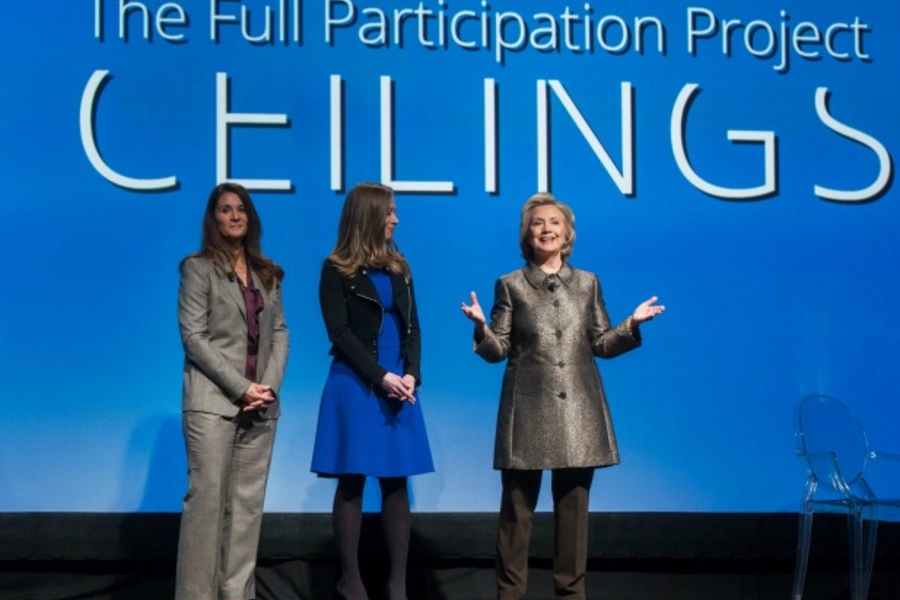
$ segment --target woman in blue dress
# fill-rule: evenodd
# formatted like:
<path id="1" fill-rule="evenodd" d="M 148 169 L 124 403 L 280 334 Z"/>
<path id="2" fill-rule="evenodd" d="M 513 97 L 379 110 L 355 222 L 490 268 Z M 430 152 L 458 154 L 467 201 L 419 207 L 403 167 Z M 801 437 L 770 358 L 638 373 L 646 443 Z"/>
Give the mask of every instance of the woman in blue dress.
<path id="1" fill-rule="evenodd" d="M 366 476 L 378 478 L 382 494 L 382 519 L 391 567 L 388 586 L 390 600 L 406 600 L 406 569 L 410 529 L 410 515 L 407 477 L 434 470 L 417 389 L 421 384 L 420 365 L 421 343 L 414 291 L 409 266 L 392 238 L 398 221 L 392 188 L 380 184 L 364 183 L 355 186 L 347 195 L 340 220 L 337 244 L 323 264 L 319 292 L 321 309 L 334 356 L 322 396 L 311 470 L 321 476 L 338 478 L 333 507 L 333 528 L 342 573 L 337 585 L 338 596 L 347 600 L 367 600 L 358 565 L 358 551 L 362 514 L 362 494 Z"/>

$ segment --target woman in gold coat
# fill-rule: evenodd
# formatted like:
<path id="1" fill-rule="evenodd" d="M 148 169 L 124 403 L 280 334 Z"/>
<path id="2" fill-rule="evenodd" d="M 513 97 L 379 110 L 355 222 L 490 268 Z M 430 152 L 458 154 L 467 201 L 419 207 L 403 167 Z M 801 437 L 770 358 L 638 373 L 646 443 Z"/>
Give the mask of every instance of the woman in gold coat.
<path id="1" fill-rule="evenodd" d="M 473 291 L 470 305 L 462 304 L 462 312 L 475 323 L 475 352 L 489 362 L 507 361 L 502 386 L 495 441 L 494 468 L 500 470 L 503 484 L 497 550 L 498 599 L 520 600 L 526 592 L 528 551 L 534 509 L 537 502 L 543 470 L 551 469 L 555 527 L 554 586 L 558 598 L 585 599 L 584 582 L 586 567 L 589 492 L 595 468 L 619 463 L 619 455 L 602 381 L 594 358 L 612 358 L 642 345 L 639 325 L 663 312 L 655 296 L 639 305 L 624 322 L 611 327 L 597 275 L 568 265 L 575 237 L 574 216 L 570 208 L 544 192 L 527 200 L 521 214 L 520 243 L 526 266 L 497 280 L 490 327 Z"/>

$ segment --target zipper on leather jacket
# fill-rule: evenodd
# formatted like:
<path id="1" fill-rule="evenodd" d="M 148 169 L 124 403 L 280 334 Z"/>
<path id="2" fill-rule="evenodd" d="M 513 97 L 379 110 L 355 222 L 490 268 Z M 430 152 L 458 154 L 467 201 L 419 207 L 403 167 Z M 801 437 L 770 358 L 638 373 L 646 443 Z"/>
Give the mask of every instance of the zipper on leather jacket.
<path id="1" fill-rule="evenodd" d="M 406 290 L 408 298 L 407 309 L 407 318 L 406 322 L 407 328 L 407 336 L 411 335 L 411 311 L 412 307 L 411 288 L 409 283 L 407 280 L 407 286 Z"/>
<path id="2" fill-rule="evenodd" d="M 369 301 L 375 304 L 379 308 L 381 317 L 378 332 L 379 335 L 383 327 L 384 317 L 384 309 L 380 302 L 375 299 L 360 293 L 355 290 L 352 290 L 357 296 L 361 298 Z"/>

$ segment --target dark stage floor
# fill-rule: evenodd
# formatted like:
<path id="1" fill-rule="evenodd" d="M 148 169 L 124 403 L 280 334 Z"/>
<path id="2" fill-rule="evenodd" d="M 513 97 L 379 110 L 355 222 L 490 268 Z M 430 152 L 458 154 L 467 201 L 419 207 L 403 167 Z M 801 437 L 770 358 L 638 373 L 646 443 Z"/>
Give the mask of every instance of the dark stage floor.
<path id="1" fill-rule="evenodd" d="M 797 514 L 596 513 L 591 515 L 588 598 L 602 600 L 790 600 L 797 532 Z M 0 514 L 0 600 L 156 600 L 172 598 L 179 514 Z M 414 514 L 409 581 L 409 600 L 494 600 L 493 554 L 494 514 L 443 514 Z M 330 540 L 330 516 L 325 514 L 267 514 L 264 521 L 257 578 L 259 600 L 331 600 L 337 568 Z M 845 600 L 850 598 L 845 518 L 835 515 L 816 516 L 812 545 L 811 562 L 804 598 L 808 600 Z M 898 600 L 900 594 L 900 528 L 897 523 L 881 524 L 876 566 L 869 600 Z M 552 515 L 536 514 L 528 599 L 551 599 Z M 366 515 L 361 550 L 371 600 L 382 600 L 386 575 L 385 554 L 377 515 Z"/>
<path id="2" fill-rule="evenodd" d="M 792 586 L 792 564 L 740 565 L 730 569 L 727 564 L 712 565 L 710 573 L 702 571 L 698 566 L 656 564 L 655 568 L 667 568 L 670 572 L 651 570 L 636 571 L 590 570 L 587 581 L 588 598 L 602 600 L 789 600 Z M 172 598 L 174 587 L 174 563 L 124 564 L 90 562 L 74 564 L 33 564 L 17 566 L 7 563 L 0 575 L 0 600 L 156 600 Z M 410 569 L 409 600 L 494 600 L 494 579 L 490 563 Z M 261 565 L 257 573 L 258 600 L 330 600 L 336 572 L 333 564 L 303 561 Z M 843 600 L 851 598 L 846 573 L 818 569 L 810 572 L 804 598 L 808 600 Z M 900 578 L 896 572 L 881 570 L 874 574 L 869 600 L 895 600 L 900 597 Z M 528 599 L 553 599 L 550 565 L 538 564 L 531 569 Z M 368 578 L 371 600 L 383 600 L 379 574 Z"/>

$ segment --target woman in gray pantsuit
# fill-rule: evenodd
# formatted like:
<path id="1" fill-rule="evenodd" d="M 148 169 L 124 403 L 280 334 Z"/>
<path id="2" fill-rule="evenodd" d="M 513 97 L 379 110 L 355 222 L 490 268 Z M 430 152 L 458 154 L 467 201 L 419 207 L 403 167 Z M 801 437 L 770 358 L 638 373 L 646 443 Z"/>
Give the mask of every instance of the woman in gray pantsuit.
<path id="1" fill-rule="evenodd" d="M 574 216 L 569 207 L 543 192 L 526 201 L 521 214 L 520 243 L 526 266 L 497 280 L 490 327 L 473 291 L 470 305 L 462 304 L 463 313 L 475 323 L 475 351 L 489 363 L 508 359 L 502 385 L 495 444 L 494 468 L 500 470 L 503 484 L 497 550 L 498 599 L 519 600 L 526 592 L 528 551 L 533 514 L 544 469 L 551 469 L 555 527 L 554 585 L 558 598 L 583 599 L 587 552 L 588 496 L 595 468 L 620 462 L 602 382 L 594 357 L 613 358 L 641 345 L 639 325 L 664 311 L 654 297 L 639 305 L 630 317 L 615 327 L 610 325 L 597 275 L 571 267 L 567 262 L 575 239 Z"/>
<path id="2" fill-rule="evenodd" d="M 261 223 L 247 191 L 240 185 L 223 182 L 211 192 L 203 221 L 201 250 L 182 261 L 178 303 L 178 317 L 185 354 L 182 407 L 190 486 L 184 499 L 176 574 L 176 600 L 249 600 L 255 597 L 254 571 L 267 480 L 280 405 L 278 395 L 288 355 L 288 334 L 283 314 L 281 292 L 282 268 L 260 253 Z"/>

